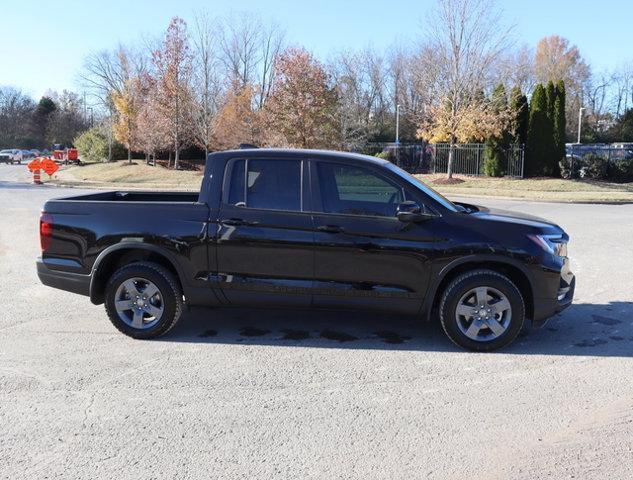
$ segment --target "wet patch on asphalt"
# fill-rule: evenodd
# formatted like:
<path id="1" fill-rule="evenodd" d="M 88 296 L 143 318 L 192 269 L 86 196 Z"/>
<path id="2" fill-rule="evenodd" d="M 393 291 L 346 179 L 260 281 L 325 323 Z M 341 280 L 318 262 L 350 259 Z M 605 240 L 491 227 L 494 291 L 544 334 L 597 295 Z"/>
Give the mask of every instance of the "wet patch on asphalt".
<path id="1" fill-rule="evenodd" d="M 593 321 L 594 323 L 598 323 L 604 325 L 611 326 L 616 325 L 621 323 L 621 320 L 616 319 L 608 317 L 604 317 L 599 315 L 592 315 Z"/>
<path id="2" fill-rule="evenodd" d="M 385 331 L 381 331 L 375 332 L 375 335 L 383 339 L 385 343 L 392 344 L 400 344 L 407 340 L 411 339 L 412 337 L 402 336 L 396 332 L 383 330 Z"/>
<path id="3" fill-rule="evenodd" d="M 328 330 L 325 330 L 320 332 L 320 337 L 330 340 L 334 340 L 340 342 L 347 342 L 351 341 L 358 340 L 358 337 L 348 334 L 344 332 L 340 332 Z"/>
<path id="4" fill-rule="evenodd" d="M 280 338 L 283 340 L 293 340 L 298 341 L 305 340 L 311 338 L 309 331 L 299 330 L 288 329 L 284 329 L 280 331 L 285 334 Z"/>
<path id="5" fill-rule="evenodd" d="M 240 334 L 241 336 L 250 337 L 254 337 L 263 336 L 271 332 L 269 330 L 265 330 L 252 327 L 242 327 L 240 330 Z"/>
<path id="6" fill-rule="evenodd" d="M 582 341 L 574 344 L 575 346 L 580 347 L 594 347 L 600 345 L 604 345 L 608 343 L 607 340 L 600 338 L 596 338 L 598 339 L 584 340 Z"/>
<path id="7" fill-rule="evenodd" d="M 204 332 L 198 335 L 198 337 L 203 338 L 211 337 L 216 336 L 218 332 L 217 331 L 212 329 L 209 329 Z"/>

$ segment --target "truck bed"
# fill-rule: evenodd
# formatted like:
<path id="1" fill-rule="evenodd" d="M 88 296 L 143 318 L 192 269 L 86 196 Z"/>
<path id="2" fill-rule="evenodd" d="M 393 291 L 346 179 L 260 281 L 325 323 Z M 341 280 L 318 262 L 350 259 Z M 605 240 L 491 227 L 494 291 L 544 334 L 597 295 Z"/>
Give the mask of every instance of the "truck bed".
<path id="1" fill-rule="evenodd" d="M 194 203 L 198 201 L 199 193 L 195 192 L 135 191 L 106 191 L 108 192 L 94 193 L 74 196 L 55 199 L 54 201 L 75 201 L 82 202 L 86 201 L 95 202 L 171 202 Z"/>

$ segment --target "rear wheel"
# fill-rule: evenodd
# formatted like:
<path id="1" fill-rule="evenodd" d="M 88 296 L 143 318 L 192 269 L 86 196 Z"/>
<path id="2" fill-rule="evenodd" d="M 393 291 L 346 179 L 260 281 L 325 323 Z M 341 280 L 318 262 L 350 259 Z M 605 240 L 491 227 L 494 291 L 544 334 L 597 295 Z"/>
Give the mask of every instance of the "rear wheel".
<path id="1" fill-rule="evenodd" d="M 449 284 L 443 294 L 440 304 L 440 318 L 443 328 L 450 339 L 459 346 L 470 350 L 485 351 L 493 350 L 506 346 L 512 342 L 521 330 L 525 317 L 524 301 L 520 291 L 508 277 L 490 270 L 476 270 L 460 275 Z"/>
<path id="2" fill-rule="evenodd" d="M 179 284 L 170 272 L 161 266 L 150 262 L 138 262 L 123 267 L 115 272 L 109 280 L 106 287 L 105 306 L 108 316 L 115 327 L 123 333 L 131 337 L 139 339 L 146 339 L 158 337 L 168 332 L 179 320 L 183 307 L 182 294 Z"/>

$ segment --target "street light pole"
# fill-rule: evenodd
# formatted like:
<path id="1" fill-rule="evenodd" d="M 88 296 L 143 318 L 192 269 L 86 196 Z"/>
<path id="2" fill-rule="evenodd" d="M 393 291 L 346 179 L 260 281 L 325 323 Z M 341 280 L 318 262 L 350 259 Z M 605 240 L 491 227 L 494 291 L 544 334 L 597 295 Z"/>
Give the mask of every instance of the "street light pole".
<path id="1" fill-rule="evenodd" d="M 581 107 L 579 110 L 578 121 L 578 128 L 577 143 L 580 144 L 581 142 L 581 136 L 582 116 L 582 111 L 586 109 L 585 107 Z"/>
<path id="2" fill-rule="evenodd" d="M 397 104 L 396 109 L 396 126 L 395 143 L 398 144 L 399 144 L 399 122 L 400 108 L 400 104 Z"/>

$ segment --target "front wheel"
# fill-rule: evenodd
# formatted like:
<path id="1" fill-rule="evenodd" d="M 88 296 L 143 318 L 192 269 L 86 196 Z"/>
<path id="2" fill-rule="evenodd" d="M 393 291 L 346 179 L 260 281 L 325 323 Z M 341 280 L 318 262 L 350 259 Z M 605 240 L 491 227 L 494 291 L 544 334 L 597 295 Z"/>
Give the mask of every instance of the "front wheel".
<path id="1" fill-rule="evenodd" d="M 459 275 L 445 289 L 440 304 L 440 319 L 444 330 L 449 338 L 460 347 L 478 351 L 490 351 L 509 345 L 517 336 L 521 330 L 525 319 L 524 299 L 520 291 L 508 277 L 491 270 L 476 270 Z"/>
<path id="2" fill-rule="evenodd" d="M 181 288 L 173 275 L 162 266 L 149 262 L 139 262 L 122 267 L 114 273 L 107 283 L 105 295 L 105 306 L 108 316 L 115 327 L 124 334 L 137 339 L 149 339 L 163 335 L 173 328 L 180 318 L 183 304 Z"/>

